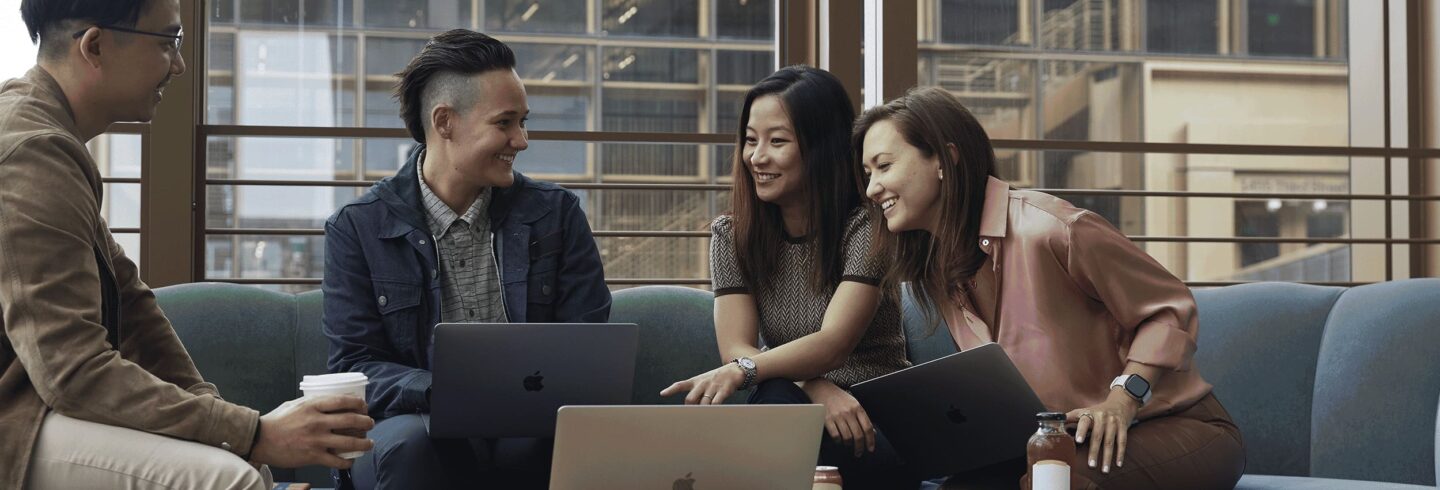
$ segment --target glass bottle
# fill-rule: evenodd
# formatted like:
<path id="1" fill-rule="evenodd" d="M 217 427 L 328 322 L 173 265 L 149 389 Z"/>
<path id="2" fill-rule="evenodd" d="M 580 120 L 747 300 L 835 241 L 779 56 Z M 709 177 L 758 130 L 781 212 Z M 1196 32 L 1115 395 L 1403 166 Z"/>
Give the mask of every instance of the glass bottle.
<path id="1" fill-rule="evenodd" d="M 1073 438 L 1064 430 L 1065 414 L 1058 412 L 1043 412 L 1036 415 L 1039 427 L 1027 444 L 1027 460 L 1032 490 L 1069 490 L 1071 469 L 1076 453 L 1076 444 Z"/>

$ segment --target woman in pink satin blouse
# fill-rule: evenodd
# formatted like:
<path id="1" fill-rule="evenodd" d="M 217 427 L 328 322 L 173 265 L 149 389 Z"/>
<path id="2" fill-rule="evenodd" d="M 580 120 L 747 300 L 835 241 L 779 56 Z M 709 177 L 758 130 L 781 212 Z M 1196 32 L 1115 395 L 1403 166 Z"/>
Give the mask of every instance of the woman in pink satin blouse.
<path id="1" fill-rule="evenodd" d="M 1077 465 L 1072 471 L 1073 488 L 1232 488 L 1244 470 L 1244 447 L 1239 432 L 1194 366 L 1198 321 L 1191 290 L 1099 215 L 1044 193 L 1013 189 L 995 175 L 995 156 L 988 137 L 975 117 L 950 92 L 926 87 L 864 113 L 858 118 L 852 140 L 867 177 L 866 195 L 878 206 L 875 247 L 880 255 L 898 257 L 886 283 L 909 282 L 926 316 L 941 315 L 961 351 L 994 341 L 1005 350 L 1049 410 L 1065 412 L 1077 426 Z M 946 488 L 1028 485 L 1024 461 L 1014 461 L 950 478 Z"/>

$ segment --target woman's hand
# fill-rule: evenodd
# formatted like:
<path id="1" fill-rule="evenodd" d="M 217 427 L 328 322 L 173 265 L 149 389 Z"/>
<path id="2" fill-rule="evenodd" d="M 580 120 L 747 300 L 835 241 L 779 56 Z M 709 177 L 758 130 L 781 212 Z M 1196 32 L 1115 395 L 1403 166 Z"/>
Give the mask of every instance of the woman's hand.
<path id="1" fill-rule="evenodd" d="M 1140 402 L 1131 397 L 1121 389 L 1113 389 L 1105 401 L 1095 406 L 1073 410 L 1067 414 L 1067 420 L 1078 423 L 1076 435 L 1077 443 L 1084 443 L 1087 439 L 1091 439 L 1089 450 L 1088 463 L 1091 468 L 1095 468 L 1099 463 L 1103 473 L 1109 473 L 1112 460 L 1116 467 L 1122 467 L 1125 453 L 1128 429 L 1140 407 Z"/>
<path id="2" fill-rule="evenodd" d="M 692 404 L 708 405 L 713 404 L 723 404 L 725 399 L 732 395 L 744 380 L 744 373 L 740 367 L 733 362 L 688 379 L 676 382 L 660 392 L 661 396 L 667 397 L 684 392 L 689 392 L 684 401 L 687 405 Z"/>
<path id="3" fill-rule="evenodd" d="M 817 378 L 804 382 L 803 387 L 804 391 L 814 403 L 823 404 L 826 410 L 826 428 L 829 435 L 836 443 L 854 446 L 854 456 L 858 458 L 866 451 L 873 453 L 875 449 L 875 430 L 865 411 L 851 394 L 824 378 Z"/>

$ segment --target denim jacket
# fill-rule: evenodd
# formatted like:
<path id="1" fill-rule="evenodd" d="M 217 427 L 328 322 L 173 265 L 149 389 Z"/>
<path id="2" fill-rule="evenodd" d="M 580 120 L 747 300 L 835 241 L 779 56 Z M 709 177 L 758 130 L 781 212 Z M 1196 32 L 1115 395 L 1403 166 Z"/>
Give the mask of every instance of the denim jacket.
<path id="1" fill-rule="evenodd" d="M 371 416 L 377 420 L 405 413 L 428 413 L 432 333 L 441 316 L 441 283 L 438 276 L 437 250 L 426 222 L 416 168 L 422 146 L 415 149 L 398 173 L 375 184 L 366 194 L 338 210 L 326 223 L 323 329 L 330 342 L 328 365 L 331 372 L 362 372 L 368 376 L 367 400 Z M 556 185 L 529 179 L 516 171 L 513 186 L 495 189 L 488 211 L 506 311 L 510 322 L 602 323 L 607 322 L 612 298 L 605 283 L 601 260 L 586 217 L 575 194 Z"/>

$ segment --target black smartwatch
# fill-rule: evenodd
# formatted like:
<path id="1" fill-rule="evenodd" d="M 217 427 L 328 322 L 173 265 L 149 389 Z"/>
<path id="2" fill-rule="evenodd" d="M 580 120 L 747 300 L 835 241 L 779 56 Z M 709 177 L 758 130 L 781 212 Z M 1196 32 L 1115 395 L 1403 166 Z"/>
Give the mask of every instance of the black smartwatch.
<path id="1" fill-rule="evenodd" d="M 1150 400 L 1151 394 L 1150 383 L 1138 374 L 1122 374 L 1114 379 L 1110 386 L 1112 390 L 1117 387 L 1123 388 L 1126 394 L 1140 402 L 1142 406 Z"/>

